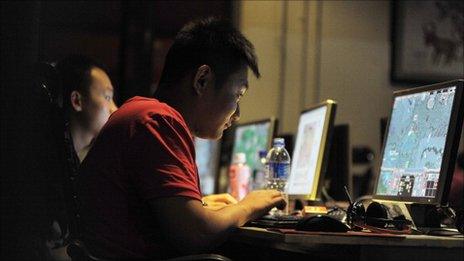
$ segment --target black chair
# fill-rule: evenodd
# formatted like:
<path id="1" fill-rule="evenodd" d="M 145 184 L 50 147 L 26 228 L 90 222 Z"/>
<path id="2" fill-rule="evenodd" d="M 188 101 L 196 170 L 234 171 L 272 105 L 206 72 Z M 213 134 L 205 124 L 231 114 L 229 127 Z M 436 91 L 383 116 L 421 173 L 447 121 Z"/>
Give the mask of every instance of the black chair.
<path id="1" fill-rule="evenodd" d="M 83 242 L 82 242 L 78 239 L 72 239 L 69 244 L 67 248 L 67 252 L 70 257 L 71 257 L 73 261 L 104 261 L 106 260 L 102 259 L 96 257 L 90 253 L 90 252 L 84 244 Z"/>
<path id="2" fill-rule="evenodd" d="M 113 260 L 98 258 L 91 254 L 82 241 L 76 239 L 72 240 L 68 247 L 67 251 L 70 257 L 71 256 L 73 261 L 111 261 Z M 163 261 L 194 261 L 198 260 L 211 261 L 232 261 L 228 258 L 217 254 L 199 254 L 197 255 L 188 255 L 170 259 L 166 259 Z M 147 261 L 153 259 L 146 259 Z"/>

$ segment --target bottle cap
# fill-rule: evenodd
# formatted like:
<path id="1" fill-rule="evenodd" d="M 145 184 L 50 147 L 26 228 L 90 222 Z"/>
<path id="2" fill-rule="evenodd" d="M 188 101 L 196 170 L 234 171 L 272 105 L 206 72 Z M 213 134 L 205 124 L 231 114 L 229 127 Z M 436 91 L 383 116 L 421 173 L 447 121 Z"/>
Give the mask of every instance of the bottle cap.
<path id="1" fill-rule="evenodd" d="M 278 145 L 279 146 L 283 146 L 285 145 L 285 141 L 284 138 L 274 138 L 273 143 L 274 146 Z"/>
<path id="2" fill-rule="evenodd" d="M 233 158 L 233 162 L 231 163 L 235 164 L 246 163 L 246 154 L 244 153 L 238 152 L 240 153 L 235 153 Z"/>
<path id="3" fill-rule="evenodd" d="M 265 158 L 267 155 L 267 151 L 265 150 L 259 150 L 258 154 L 259 156 L 259 158 Z"/>

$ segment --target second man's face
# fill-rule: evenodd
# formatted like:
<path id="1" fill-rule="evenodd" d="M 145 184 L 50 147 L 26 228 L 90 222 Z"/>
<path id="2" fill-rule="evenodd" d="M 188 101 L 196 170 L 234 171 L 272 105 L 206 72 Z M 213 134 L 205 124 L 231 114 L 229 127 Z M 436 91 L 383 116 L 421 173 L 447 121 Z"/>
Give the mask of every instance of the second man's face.
<path id="1" fill-rule="evenodd" d="M 107 121 L 109 117 L 117 108 L 114 102 L 113 97 L 114 92 L 113 87 L 109 78 L 107 74 L 102 70 L 98 68 L 92 68 L 91 73 L 92 82 L 89 91 L 89 95 L 84 99 L 83 110 L 86 115 L 87 124 L 89 129 L 96 134 L 100 131 L 103 126 Z"/>

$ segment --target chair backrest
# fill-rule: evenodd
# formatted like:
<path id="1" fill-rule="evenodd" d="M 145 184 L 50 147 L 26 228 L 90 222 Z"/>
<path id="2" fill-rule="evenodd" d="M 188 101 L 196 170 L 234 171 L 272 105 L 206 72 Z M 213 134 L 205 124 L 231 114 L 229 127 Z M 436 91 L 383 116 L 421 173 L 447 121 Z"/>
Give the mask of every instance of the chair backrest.
<path id="1" fill-rule="evenodd" d="M 72 239 L 69 244 L 67 250 L 68 255 L 71 257 L 73 261 L 107 261 L 105 260 L 97 257 L 93 255 L 92 255 L 83 242 L 78 239 Z"/>
<path id="2" fill-rule="evenodd" d="M 71 136 L 70 135 L 66 119 L 62 114 L 63 98 L 63 90 L 61 84 L 61 80 L 58 73 L 52 64 L 41 62 L 36 65 L 34 84 L 35 88 L 39 88 L 40 99 L 44 106 L 47 116 L 44 124 L 47 128 L 42 128 L 42 132 L 47 133 L 47 140 L 54 143 L 54 148 L 51 153 L 60 154 L 51 156 L 56 160 L 44 164 L 49 165 L 49 172 L 54 172 L 55 177 L 50 184 L 53 182 L 55 189 L 52 193 L 55 197 L 56 202 L 50 202 L 56 210 L 67 216 L 67 222 L 62 222 L 70 234 L 66 241 L 68 241 L 67 252 L 73 261 L 103 261 L 90 253 L 84 243 L 79 239 L 80 235 L 79 218 L 79 200 L 76 185 L 79 162 L 75 154 Z M 51 213 L 51 218 L 56 218 L 55 213 Z M 63 190 L 63 194 L 58 192 Z M 59 182 L 56 182 L 58 176 Z"/>
<path id="3" fill-rule="evenodd" d="M 50 63 L 42 62 L 36 63 L 36 71 L 35 78 L 36 84 L 40 84 L 43 89 L 47 92 L 47 94 L 50 98 L 50 102 L 54 102 L 57 101 L 60 94 L 59 78 L 54 66 Z"/>

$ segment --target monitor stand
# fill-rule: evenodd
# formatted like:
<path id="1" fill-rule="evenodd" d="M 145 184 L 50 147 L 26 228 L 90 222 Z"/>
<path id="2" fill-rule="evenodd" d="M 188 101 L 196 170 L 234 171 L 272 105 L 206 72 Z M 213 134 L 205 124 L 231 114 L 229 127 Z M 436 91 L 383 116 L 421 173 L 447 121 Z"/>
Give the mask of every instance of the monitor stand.
<path id="1" fill-rule="evenodd" d="M 440 216 L 435 205 L 417 204 L 413 203 L 408 205 L 407 206 L 410 214 L 414 223 L 417 228 L 440 228 Z"/>
<path id="2" fill-rule="evenodd" d="M 409 216 L 413 222 L 413 228 L 423 233 L 428 235 L 445 236 L 456 235 L 460 233 L 456 229 L 450 228 L 442 227 L 442 222 L 443 214 L 440 210 L 441 206 L 422 204 L 411 203 L 413 204 L 402 204 L 406 206 L 406 212 Z"/>
<path id="3" fill-rule="evenodd" d="M 436 205 L 431 205 L 411 203 L 397 202 L 382 202 L 382 204 L 388 208 L 389 215 L 394 216 L 404 215 L 406 219 L 412 221 L 413 228 L 419 229 L 420 228 L 440 228 L 440 217 L 438 213 Z"/>

